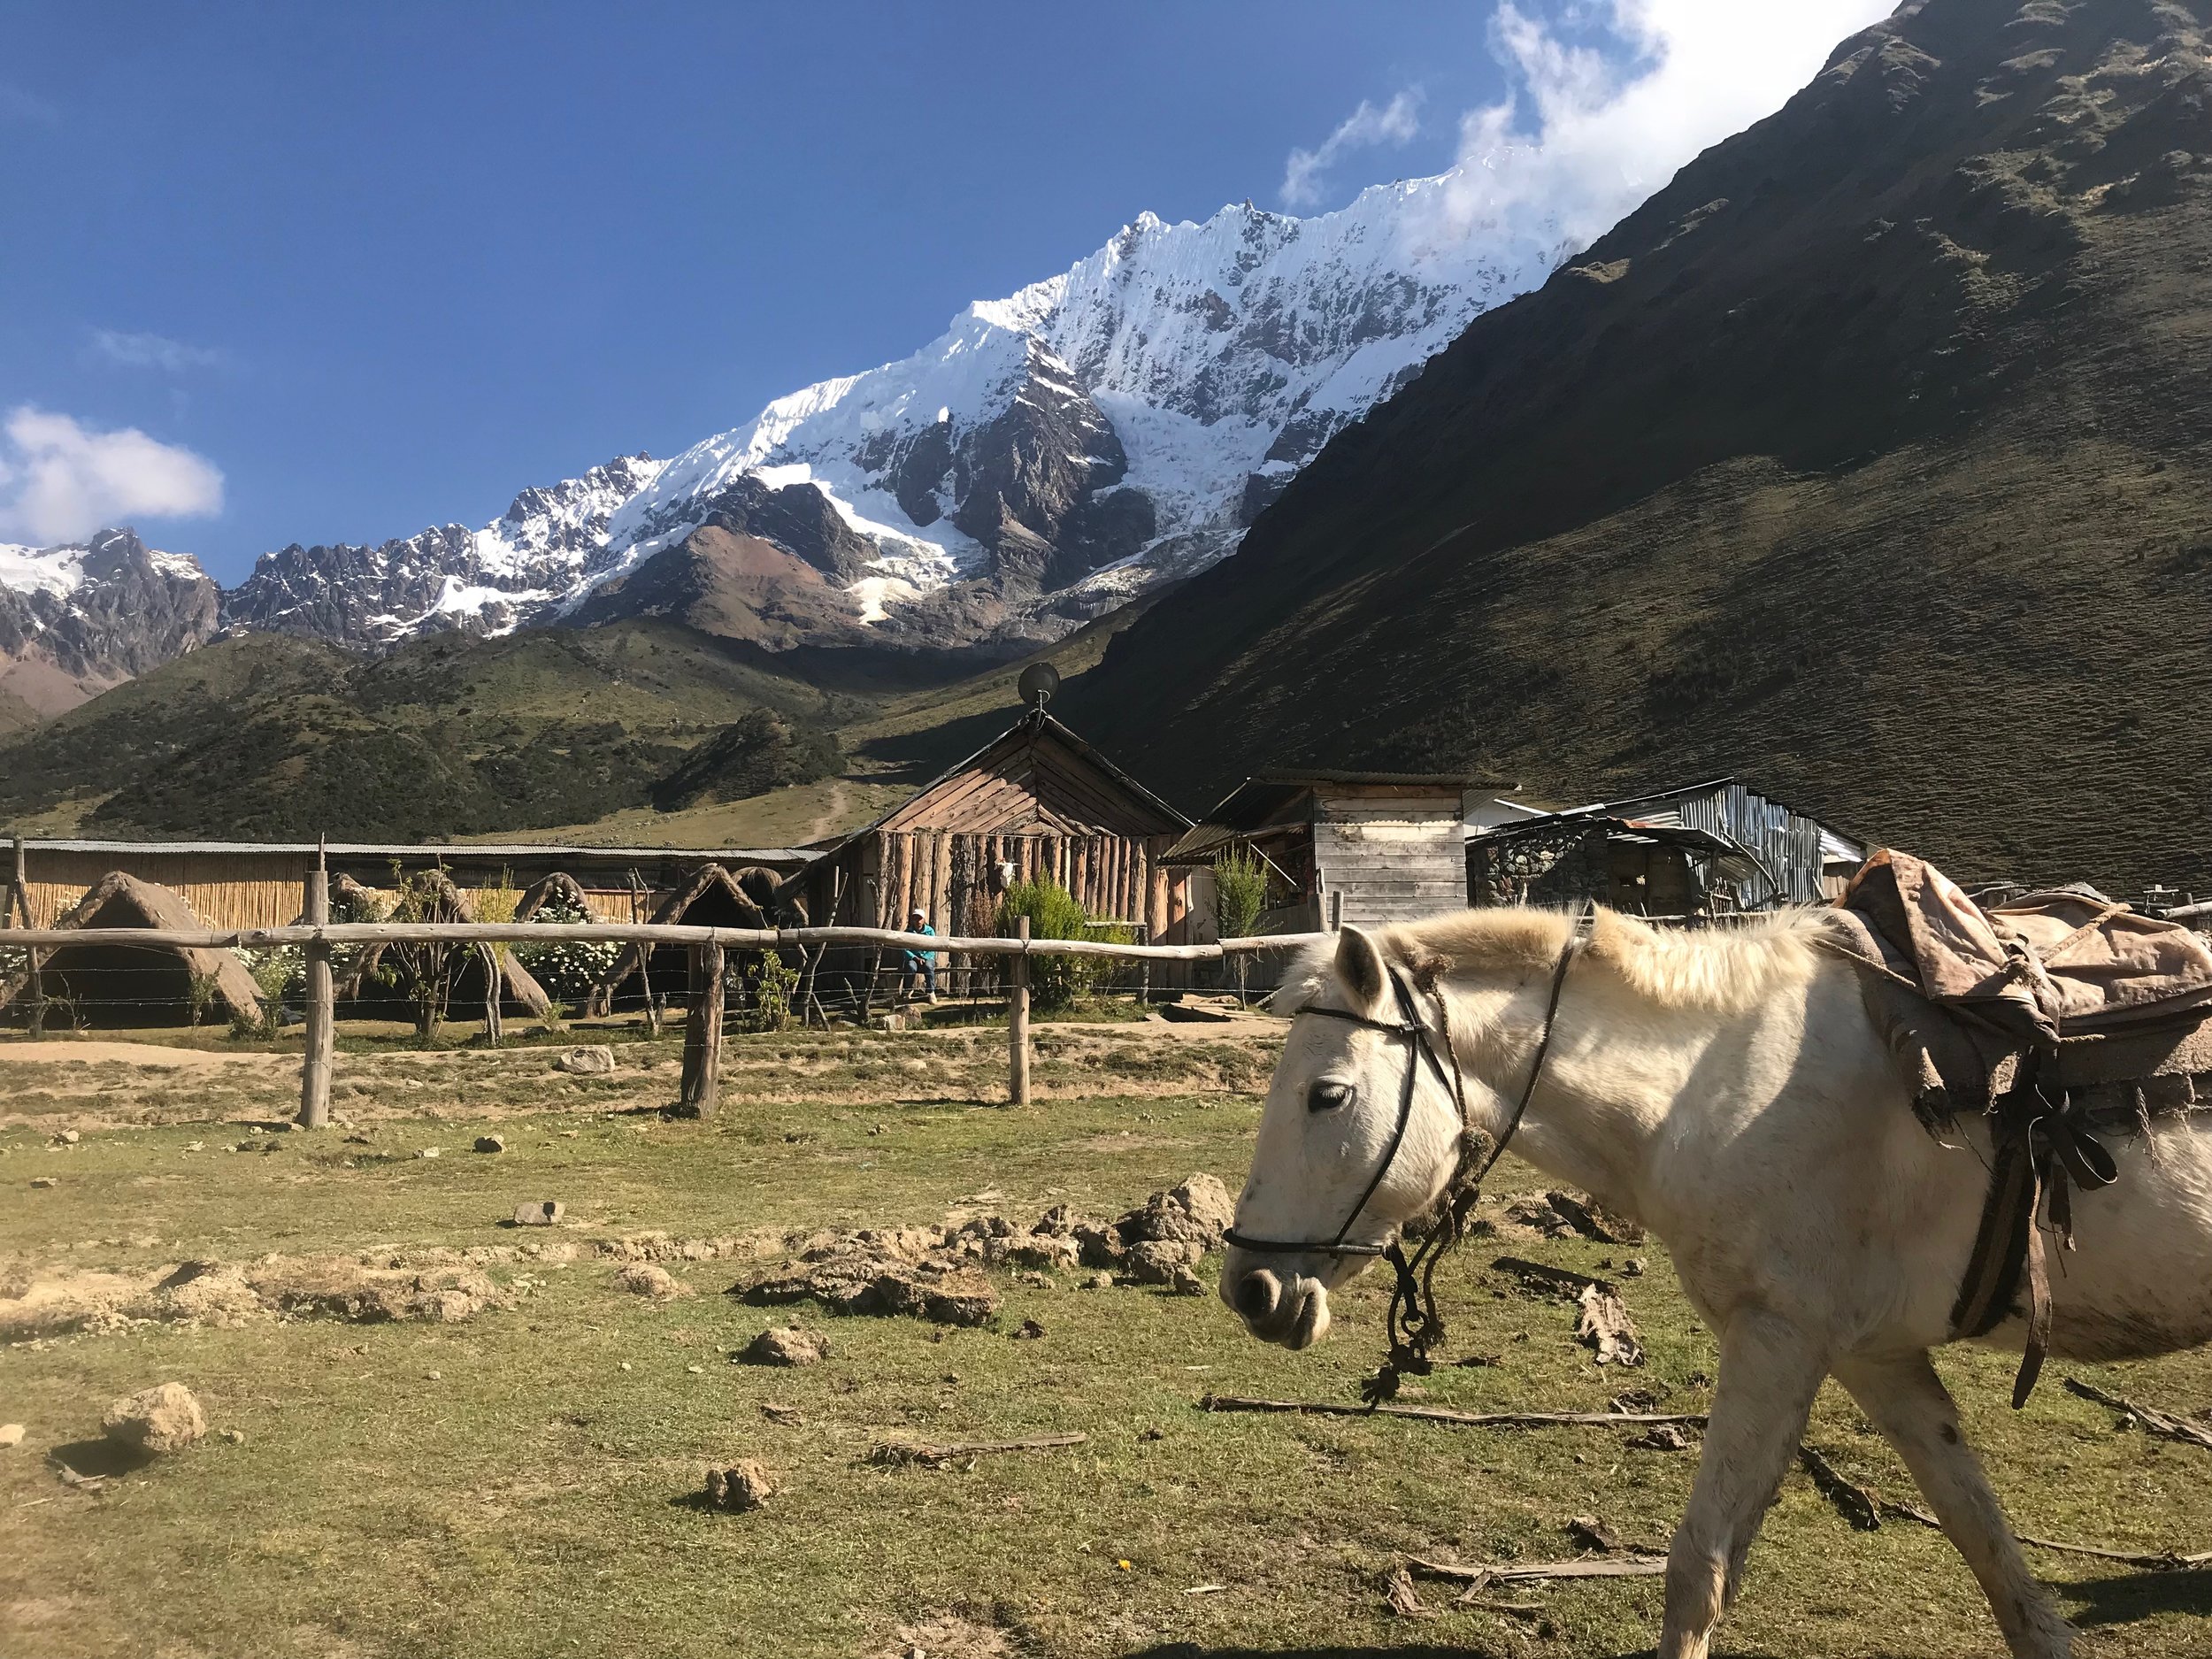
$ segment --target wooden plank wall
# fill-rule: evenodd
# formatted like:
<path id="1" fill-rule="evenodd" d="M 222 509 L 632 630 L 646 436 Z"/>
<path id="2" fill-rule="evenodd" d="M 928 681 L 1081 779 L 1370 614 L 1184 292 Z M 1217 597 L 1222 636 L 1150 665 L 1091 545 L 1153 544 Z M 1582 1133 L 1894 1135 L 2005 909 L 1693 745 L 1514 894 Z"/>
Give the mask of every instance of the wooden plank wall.
<path id="1" fill-rule="evenodd" d="M 911 909 L 920 908 L 939 933 L 988 933 L 996 904 L 994 872 L 1000 863 L 1010 864 L 1014 880 L 1053 879 L 1071 894 L 1092 918 L 1143 926 L 1149 939 L 1162 939 L 1178 917 L 1179 874 L 1158 862 L 1171 836 L 1128 837 L 1102 834 L 984 834 L 927 830 L 879 833 L 857 861 L 859 879 L 847 881 L 856 901 L 840 918 L 882 927 L 900 927 Z M 866 877 L 873 868 L 873 902 L 869 902 Z"/>
<path id="2" fill-rule="evenodd" d="M 305 878 L 312 861 L 311 855 L 294 855 L 273 860 L 266 855 L 77 852 L 33 848 L 27 849 L 27 895 L 35 920 L 45 926 L 75 905 L 96 881 L 116 869 L 177 892 L 204 920 L 215 926 L 278 926 L 290 924 L 303 912 Z"/>
<path id="3" fill-rule="evenodd" d="M 159 852 L 79 852 L 27 848 L 26 896 L 36 925 L 48 926 L 75 905 L 96 881 L 117 869 L 176 892 L 212 927 L 287 926 L 303 914 L 305 880 L 313 861 L 311 854 L 187 854 Z M 621 887 L 595 889 L 586 886 L 587 904 L 595 918 L 614 921 L 649 918 L 667 893 L 649 887 L 634 911 L 629 890 Z M 481 884 L 464 879 L 464 888 Z M 9 873 L 0 865 L 0 882 Z"/>
<path id="4" fill-rule="evenodd" d="M 1313 849 L 1325 915 L 1331 893 L 1342 894 L 1341 922 L 1359 926 L 1411 920 L 1465 909 L 1468 902 L 1464 841 L 1459 795 L 1323 795 L 1317 804 Z"/>

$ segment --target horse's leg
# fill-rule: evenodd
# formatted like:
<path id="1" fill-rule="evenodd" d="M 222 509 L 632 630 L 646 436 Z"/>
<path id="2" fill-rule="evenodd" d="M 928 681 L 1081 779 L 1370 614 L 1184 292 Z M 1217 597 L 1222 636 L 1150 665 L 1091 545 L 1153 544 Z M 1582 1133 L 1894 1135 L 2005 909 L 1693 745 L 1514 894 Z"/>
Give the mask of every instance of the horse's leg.
<path id="1" fill-rule="evenodd" d="M 1955 1546 L 1981 1584 L 2016 1659 L 2065 1659 L 2073 1632 L 2032 1576 L 1978 1460 L 1960 1431 L 1955 1407 L 1924 1350 L 1889 1359 L 1856 1358 L 1837 1362 L 1835 1374 L 1901 1456 Z"/>
<path id="2" fill-rule="evenodd" d="M 1734 1591 L 1748 1548 L 1791 1462 L 1827 1366 L 1825 1348 L 1793 1325 L 1770 1314 L 1754 1311 L 1737 1314 L 1721 1333 L 1719 1378 L 1693 1493 L 1671 1548 L 1659 1659 L 1706 1659 L 1712 1630 Z"/>

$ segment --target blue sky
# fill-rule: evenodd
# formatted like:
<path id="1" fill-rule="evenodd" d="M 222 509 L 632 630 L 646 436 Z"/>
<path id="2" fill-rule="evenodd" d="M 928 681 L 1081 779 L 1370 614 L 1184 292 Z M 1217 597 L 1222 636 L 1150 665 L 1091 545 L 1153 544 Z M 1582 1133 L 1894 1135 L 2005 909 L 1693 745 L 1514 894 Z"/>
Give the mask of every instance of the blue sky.
<path id="1" fill-rule="evenodd" d="M 1281 208 L 1290 152 L 1317 150 L 1365 101 L 1370 111 L 1309 180 L 1302 211 L 1337 206 L 1363 184 L 1450 165 L 1464 114 L 1506 94 L 1492 5 L 1226 4 L 1114 7 L 1012 4 L 47 4 L 16 0 L 0 33 L 0 411 L 30 408 L 75 424 L 57 441 L 94 456 L 99 433 L 128 427 L 199 456 L 223 475 L 139 496 L 203 509 L 190 519 L 136 512 L 142 530 L 235 581 L 257 553 L 291 541 L 375 541 L 442 521 L 488 522 L 520 487 L 553 480 L 627 449 L 666 454 L 750 417 L 771 396 L 913 351 L 972 298 L 1000 296 L 1090 252 L 1140 210 L 1196 219 L 1243 197 Z M 1522 7 L 1540 25 L 1561 4 Z"/>

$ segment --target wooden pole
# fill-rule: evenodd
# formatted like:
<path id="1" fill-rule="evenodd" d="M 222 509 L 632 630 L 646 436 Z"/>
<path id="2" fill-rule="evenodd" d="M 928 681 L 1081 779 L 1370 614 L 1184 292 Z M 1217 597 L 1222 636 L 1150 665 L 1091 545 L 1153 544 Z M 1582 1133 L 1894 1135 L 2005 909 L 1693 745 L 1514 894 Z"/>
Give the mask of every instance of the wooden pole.
<path id="1" fill-rule="evenodd" d="M 1010 1061 L 1010 1102 L 1018 1107 L 1030 1103 L 1030 1001 L 1028 958 L 1025 953 L 1009 958 Z M 1016 938 L 1026 943 L 1031 934 L 1030 918 L 1023 916 L 1016 920 Z"/>
<path id="2" fill-rule="evenodd" d="M 34 1038 L 42 1037 L 47 1010 L 47 1000 L 42 973 L 43 955 L 34 948 L 26 951 L 29 996 L 27 1034 Z M 35 926 L 28 903 L 26 839 L 19 833 L 13 840 L 13 868 L 10 905 L 19 910 L 24 928 Z"/>
<path id="3" fill-rule="evenodd" d="M 495 1049 L 501 1046 L 503 1039 L 503 975 L 499 954 L 500 947 L 488 941 L 478 946 L 487 981 L 484 1012 L 485 1035 L 488 1048 Z"/>
<path id="4" fill-rule="evenodd" d="M 692 1000 L 687 1025 L 682 1080 L 679 1102 L 701 1119 L 712 1119 L 718 1102 L 719 1059 L 724 1014 L 724 953 L 721 945 L 710 942 L 693 948 L 690 954 Z"/>
<path id="5" fill-rule="evenodd" d="M 334 1054 L 334 988 L 330 945 L 323 940 L 311 940 L 305 947 L 305 1048 L 303 1064 L 301 1105 L 296 1121 L 304 1128 L 321 1128 L 328 1124 Z M 304 916 L 310 925 L 319 928 L 329 922 L 329 894 L 326 859 L 319 850 L 317 867 L 309 873 L 305 891 Z"/>
<path id="6" fill-rule="evenodd" d="M 884 951 L 879 946 L 872 955 L 862 995 L 859 1012 L 859 1023 L 864 1026 L 867 1025 L 872 1017 L 872 1002 L 880 972 Z"/>

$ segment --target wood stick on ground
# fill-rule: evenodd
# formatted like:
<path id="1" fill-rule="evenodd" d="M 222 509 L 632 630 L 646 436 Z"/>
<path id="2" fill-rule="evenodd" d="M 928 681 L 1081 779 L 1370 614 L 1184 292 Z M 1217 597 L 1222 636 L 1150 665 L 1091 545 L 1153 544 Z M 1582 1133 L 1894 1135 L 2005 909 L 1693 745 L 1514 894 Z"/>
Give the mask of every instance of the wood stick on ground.
<path id="1" fill-rule="evenodd" d="M 1801 1444 L 1798 1449 L 1799 1460 L 1820 1492 L 1855 1530 L 1878 1531 L 1881 1524 L 1881 1502 L 1873 1489 L 1854 1482 L 1837 1471 L 1823 1455 L 1809 1445 Z"/>
<path id="2" fill-rule="evenodd" d="M 1372 1406 L 1320 1402 L 1300 1402 L 1209 1394 L 1198 1402 L 1207 1411 L 1276 1413 L 1347 1417 L 1388 1416 L 1464 1427 L 1531 1428 L 1562 1426 L 1653 1426 L 1662 1425 L 1701 1426 L 1708 1421 L 1704 1414 L 1617 1413 L 1613 1412 L 1531 1412 L 1471 1413 L 1440 1408 L 1386 1403 Z"/>
<path id="3" fill-rule="evenodd" d="M 1549 1290 L 1577 1300 L 1584 1292 L 1594 1287 L 1609 1291 L 1617 1289 L 1609 1281 L 1573 1271 L 1507 1255 L 1496 1257 L 1491 1264 L 1493 1270 L 1510 1273 L 1536 1288 Z"/>
<path id="4" fill-rule="evenodd" d="M 2212 1450 L 2212 1429 L 2157 1409 L 2142 1406 L 2068 1376 L 2064 1380 L 2065 1388 L 2077 1395 L 2104 1406 L 2131 1420 L 2147 1432 L 2184 1443 Z"/>
<path id="5" fill-rule="evenodd" d="M 1631 1554 L 1560 1562 L 1460 1564 L 1409 1556 L 1407 1565 L 1415 1573 L 1479 1587 L 1490 1585 L 1560 1580 L 1663 1575 L 1668 1563 L 1664 1555 Z"/>
<path id="6" fill-rule="evenodd" d="M 2016 1541 L 2033 1548 L 2120 1563 L 2152 1571 L 2178 1571 L 2212 1564 L 2212 1551 L 2186 1554 L 2170 1551 L 2137 1552 L 2047 1539 L 2024 1533 L 2016 1533 Z M 1882 1513 L 1939 1531 L 1941 1524 L 1933 1515 L 1916 1506 L 1884 1500 L 1879 1504 Z"/>
<path id="7" fill-rule="evenodd" d="M 888 1442 L 878 1445 L 871 1455 L 871 1462 L 896 1466 L 913 1464 L 935 1467 L 987 1455 L 1048 1451 L 1087 1442 L 1087 1435 L 1080 1432 L 1019 1440 L 945 1444 L 910 1444 Z"/>

